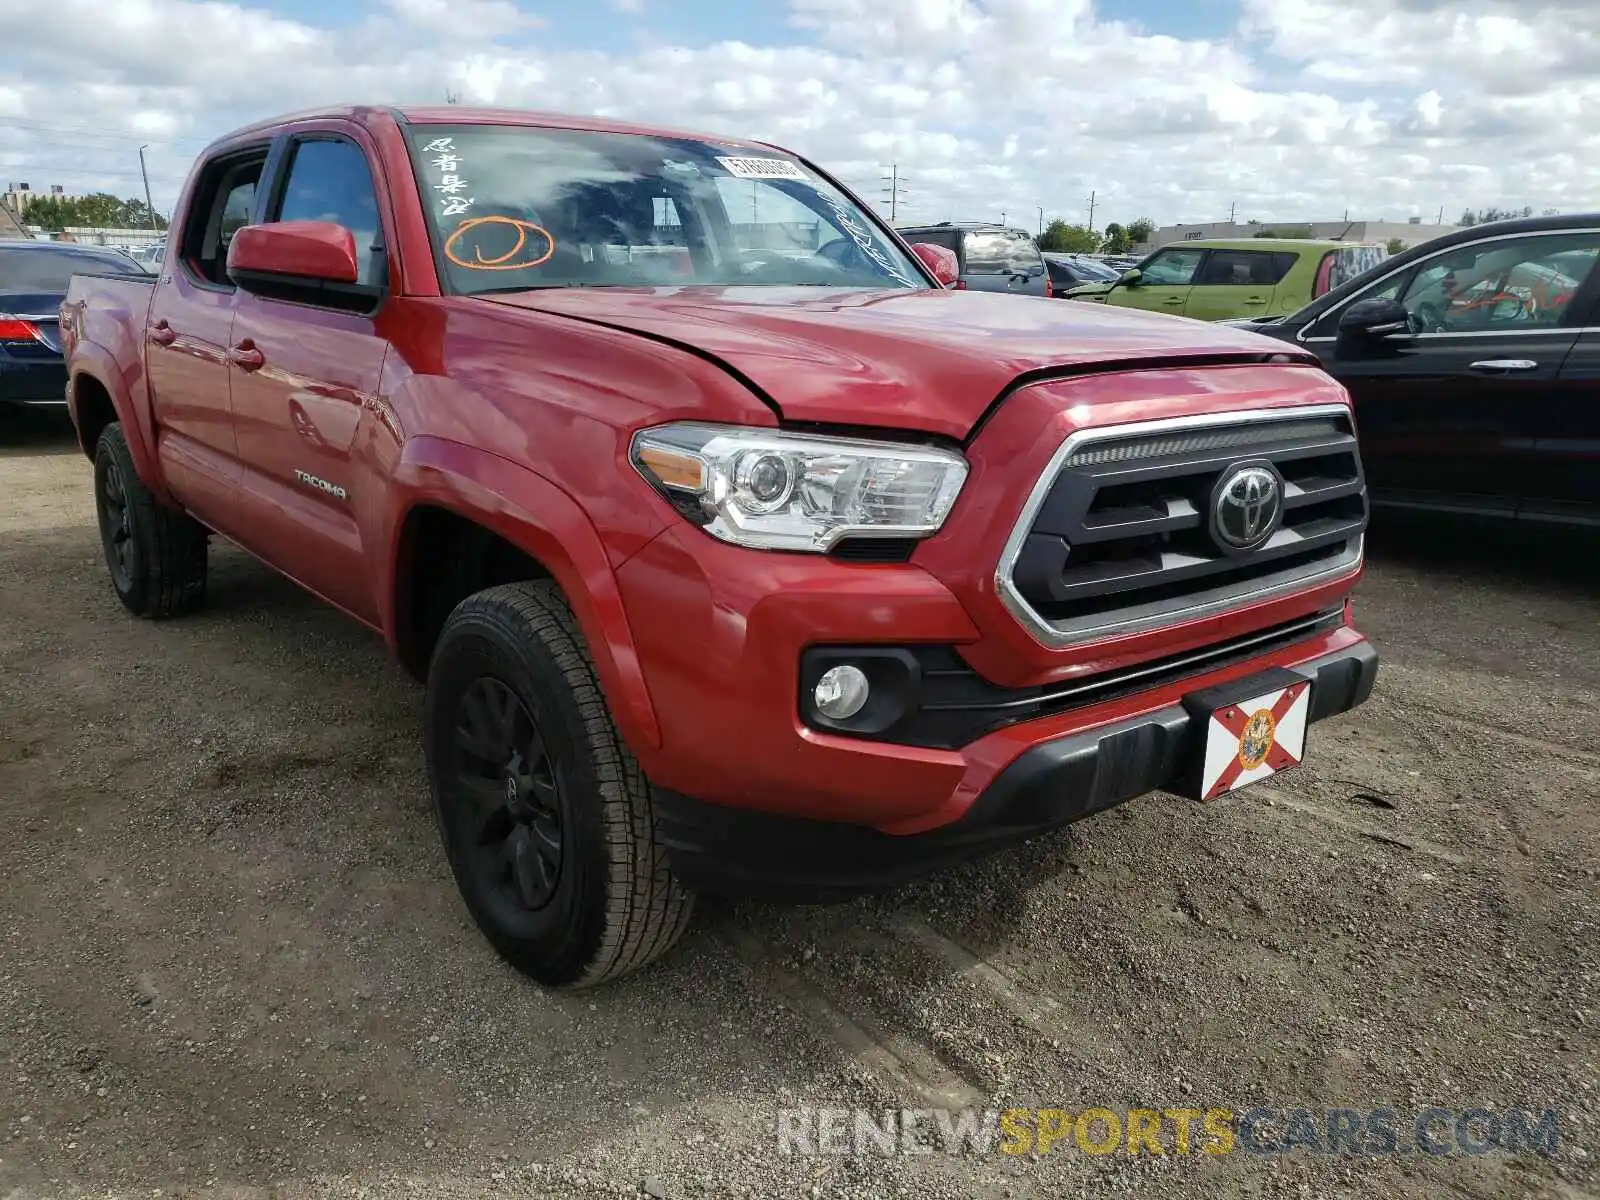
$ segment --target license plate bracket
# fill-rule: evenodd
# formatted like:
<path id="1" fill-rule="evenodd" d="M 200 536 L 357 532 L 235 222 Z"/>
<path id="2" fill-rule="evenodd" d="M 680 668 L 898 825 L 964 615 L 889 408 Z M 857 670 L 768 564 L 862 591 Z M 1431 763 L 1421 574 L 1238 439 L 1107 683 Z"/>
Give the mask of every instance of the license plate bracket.
<path id="1" fill-rule="evenodd" d="M 1302 764 L 1304 760 L 1312 681 L 1291 671 L 1276 669 L 1183 698 L 1195 734 L 1184 794 L 1207 803 Z"/>

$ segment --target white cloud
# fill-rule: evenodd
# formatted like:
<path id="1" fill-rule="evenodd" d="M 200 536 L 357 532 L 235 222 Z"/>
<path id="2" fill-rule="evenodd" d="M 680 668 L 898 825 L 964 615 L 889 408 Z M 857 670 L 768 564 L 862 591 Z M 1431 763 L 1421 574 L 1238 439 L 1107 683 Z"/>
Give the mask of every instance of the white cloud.
<path id="1" fill-rule="evenodd" d="M 875 199 L 890 161 L 907 180 L 904 213 L 916 220 L 1007 215 L 1030 225 L 1038 210 L 1081 220 L 1094 189 L 1098 220 L 1218 220 L 1237 202 L 1240 213 L 1276 220 L 1352 215 L 1399 217 L 1486 206 L 1587 207 L 1600 184 L 1600 5 L 1583 0 L 1243 0 L 1240 29 L 1209 41 L 1148 34 L 1116 18 L 1115 0 L 789 0 L 791 45 L 609 43 L 586 50 L 554 50 L 529 35 L 537 20 L 518 0 L 376 0 L 355 29 L 276 15 L 259 0 L 6 0 L 0 7 L 0 179 L 137 191 L 137 145 L 148 141 L 157 204 L 169 203 L 196 150 L 208 139 L 246 121 L 322 103 L 360 101 L 492 103 L 608 115 L 772 139 L 814 158 Z M 611 0 L 612 8 L 638 13 L 642 0 Z M 545 8 L 552 32 L 560 32 L 559 9 Z"/>

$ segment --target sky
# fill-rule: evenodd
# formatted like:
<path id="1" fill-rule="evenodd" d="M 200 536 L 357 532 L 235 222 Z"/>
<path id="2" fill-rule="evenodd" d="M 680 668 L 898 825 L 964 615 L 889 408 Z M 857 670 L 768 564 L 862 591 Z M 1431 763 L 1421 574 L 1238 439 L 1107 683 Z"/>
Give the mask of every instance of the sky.
<path id="1" fill-rule="evenodd" d="M 144 145 L 156 207 L 169 209 L 196 154 L 212 138 L 249 121 L 326 103 L 479 103 L 608 116 L 774 141 L 818 161 L 887 213 L 890 168 L 903 180 L 895 214 L 902 222 L 959 219 L 1086 222 L 1093 194 L 1095 227 L 1145 216 L 1161 224 L 1226 220 L 1434 219 L 1489 206 L 1580 211 L 1600 207 L 1600 0 L 741 0 L 21 0 L 0 4 L 0 182 L 140 194 L 139 146 Z"/>

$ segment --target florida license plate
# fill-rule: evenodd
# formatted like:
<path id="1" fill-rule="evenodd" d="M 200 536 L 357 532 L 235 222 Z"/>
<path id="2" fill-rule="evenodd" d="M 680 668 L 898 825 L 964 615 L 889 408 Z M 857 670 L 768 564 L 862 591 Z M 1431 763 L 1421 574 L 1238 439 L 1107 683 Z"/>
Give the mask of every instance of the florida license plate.
<path id="1" fill-rule="evenodd" d="M 1206 802 L 1300 764 L 1304 755 L 1311 682 L 1301 681 L 1244 702 L 1224 705 L 1213 710 L 1207 723 L 1200 796 Z"/>

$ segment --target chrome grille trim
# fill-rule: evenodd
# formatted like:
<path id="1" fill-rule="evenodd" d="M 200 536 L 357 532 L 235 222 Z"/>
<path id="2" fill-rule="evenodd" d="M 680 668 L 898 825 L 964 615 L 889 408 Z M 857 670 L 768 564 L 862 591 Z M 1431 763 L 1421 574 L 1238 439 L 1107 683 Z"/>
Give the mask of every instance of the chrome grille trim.
<path id="1" fill-rule="evenodd" d="M 1243 582 L 1194 603 L 1178 603 L 1158 611 L 1117 616 L 1115 611 L 1103 614 L 1103 619 L 1076 622 L 1062 629 L 1038 613 L 1013 583 L 1013 573 L 1040 512 L 1062 472 L 1081 450 L 1106 442 L 1136 442 L 1157 447 L 1165 437 L 1231 426 L 1289 426 L 1319 419 L 1333 419 L 1354 426 L 1351 411 L 1344 405 L 1324 404 L 1272 409 L 1249 410 L 1086 428 L 1071 433 L 1054 453 L 1031 490 L 1006 543 L 993 577 L 997 596 L 1036 641 L 1053 648 L 1083 644 L 1111 636 L 1146 632 L 1214 615 L 1351 576 L 1362 567 L 1365 531 L 1354 534 L 1347 549 L 1331 562 L 1317 562 L 1312 570 L 1297 569 Z M 1250 454 L 1260 439 L 1247 438 L 1238 447 L 1241 456 Z M 1081 462 L 1117 461 L 1085 457 Z M 1196 592 L 1205 595 L 1203 581 Z"/>

